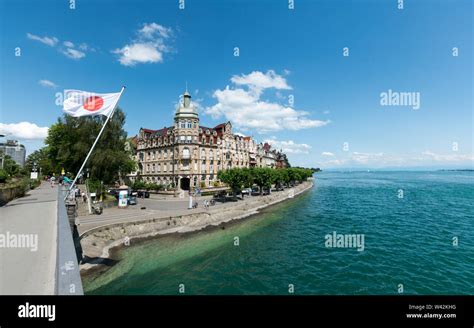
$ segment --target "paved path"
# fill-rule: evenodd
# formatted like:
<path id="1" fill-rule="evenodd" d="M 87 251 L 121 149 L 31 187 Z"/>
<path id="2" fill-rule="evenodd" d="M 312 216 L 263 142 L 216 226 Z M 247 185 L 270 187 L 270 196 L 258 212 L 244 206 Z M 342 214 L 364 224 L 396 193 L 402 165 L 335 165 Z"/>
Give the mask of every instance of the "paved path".
<path id="1" fill-rule="evenodd" d="M 186 198 L 167 198 L 161 199 L 153 197 L 149 198 L 141 198 L 137 199 L 138 205 L 129 206 L 125 209 L 118 209 L 117 207 L 104 209 L 103 214 L 99 215 L 83 215 L 79 216 L 79 221 L 78 230 L 80 235 L 87 231 L 99 227 L 114 224 L 170 217 L 206 212 L 207 211 L 224 211 L 235 207 L 235 203 L 231 201 L 225 203 L 217 202 L 206 210 L 203 205 L 204 201 L 212 199 L 212 196 L 203 196 L 193 197 L 193 200 L 198 202 L 198 208 L 194 209 L 188 209 L 189 201 L 188 195 Z M 245 201 L 254 200 L 261 197 L 259 196 L 246 196 Z M 141 207 L 147 207 L 142 210 Z M 241 204 L 241 199 L 238 204 Z"/>
<path id="2" fill-rule="evenodd" d="M 104 209 L 103 215 L 90 215 L 80 216 L 78 229 L 80 234 L 84 233 L 86 231 L 97 227 L 111 224 L 138 221 L 150 219 L 162 218 L 172 216 L 187 215 L 187 214 L 204 212 L 205 210 L 201 204 L 200 208 L 189 210 L 187 207 L 189 202 L 183 201 L 165 201 L 149 199 L 139 199 L 137 205 L 130 206 L 126 209 L 110 208 Z M 146 209 L 142 210 L 142 206 L 146 206 Z"/>
<path id="3" fill-rule="evenodd" d="M 37 250 L 32 252 L 33 247 L 11 248 L 13 247 L 4 248 L 0 246 L 0 295 L 10 294 L 27 295 L 47 295 L 54 294 L 55 280 L 57 223 L 57 187 L 52 188 L 48 183 L 43 182 L 41 186 L 31 191 L 24 197 L 12 201 L 0 208 L 0 238 L 10 236 L 11 241 L 20 234 L 34 237 L 28 238 L 29 246 L 34 246 L 34 238 L 37 238 Z"/>

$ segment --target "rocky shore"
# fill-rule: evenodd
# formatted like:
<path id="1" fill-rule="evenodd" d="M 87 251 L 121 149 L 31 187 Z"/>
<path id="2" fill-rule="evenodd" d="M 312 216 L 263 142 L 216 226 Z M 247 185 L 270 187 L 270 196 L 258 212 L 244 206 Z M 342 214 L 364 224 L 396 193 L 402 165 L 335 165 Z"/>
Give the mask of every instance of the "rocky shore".
<path id="1" fill-rule="evenodd" d="M 218 226 L 230 221 L 242 219 L 253 215 L 258 214 L 259 210 L 292 198 L 312 188 L 314 182 L 311 179 L 298 185 L 290 189 L 285 189 L 284 191 L 274 192 L 270 195 L 262 196 L 253 196 L 233 202 L 228 202 L 220 206 L 211 207 L 205 212 L 191 214 L 172 217 L 160 217 L 139 221 L 129 222 L 99 227 L 86 232 L 81 237 L 81 243 L 83 250 L 84 256 L 89 259 L 86 263 L 81 265 L 81 271 L 83 272 L 103 264 L 107 261 L 111 260 L 111 251 L 114 247 L 118 247 L 131 244 L 135 240 L 143 238 L 149 238 L 155 236 L 176 233 L 187 233 L 214 226 Z"/>

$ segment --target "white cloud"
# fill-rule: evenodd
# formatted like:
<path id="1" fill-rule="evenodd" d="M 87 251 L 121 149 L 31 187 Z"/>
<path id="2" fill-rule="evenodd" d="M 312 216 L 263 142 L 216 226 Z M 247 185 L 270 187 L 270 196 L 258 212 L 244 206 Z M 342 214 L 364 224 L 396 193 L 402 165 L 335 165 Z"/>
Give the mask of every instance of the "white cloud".
<path id="1" fill-rule="evenodd" d="M 254 71 L 247 75 L 243 74 L 241 76 L 235 75 L 231 78 L 231 82 L 232 82 L 236 85 L 243 85 L 248 87 L 259 92 L 264 89 L 270 88 L 274 88 L 280 90 L 290 90 L 292 89 L 287 83 L 285 78 L 277 74 L 276 74 L 274 70 L 268 70 L 265 74 L 259 71 Z"/>
<path id="2" fill-rule="evenodd" d="M 368 167 L 372 168 L 395 167 L 415 167 L 444 166 L 449 167 L 453 165 L 456 166 L 472 166 L 474 163 L 474 155 L 470 154 L 460 154 L 455 152 L 447 154 L 438 154 L 428 150 L 416 155 L 393 155 L 380 152 L 378 153 L 374 153 L 354 152 L 346 154 L 346 156 L 342 158 L 334 158 L 330 160 L 320 162 L 321 167 Z"/>
<path id="3" fill-rule="evenodd" d="M 307 144 L 302 143 L 302 144 L 295 143 L 293 140 L 283 141 L 285 140 L 278 140 L 274 137 L 271 138 L 263 141 L 268 143 L 274 148 L 278 150 L 281 149 L 284 153 L 289 154 L 309 154 L 311 148 L 312 147 Z"/>
<path id="4" fill-rule="evenodd" d="M 332 157 L 335 156 L 332 152 L 322 152 L 321 155 L 324 156 Z"/>
<path id="5" fill-rule="evenodd" d="M 21 123 L 4 124 L 0 122 L 0 134 L 5 134 L 8 138 L 25 139 L 31 140 L 36 139 L 43 139 L 47 137 L 48 127 L 40 127 L 33 123 L 27 122 L 19 122 Z"/>
<path id="6" fill-rule="evenodd" d="M 38 41 L 49 46 L 53 47 L 57 44 L 59 40 L 55 37 L 46 37 L 48 36 L 41 37 L 36 35 L 30 34 L 32 33 L 27 33 L 27 37 L 32 40 Z"/>
<path id="7" fill-rule="evenodd" d="M 351 158 L 355 163 L 363 164 L 367 164 L 371 162 L 379 162 L 387 160 L 385 155 L 384 157 L 384 153 L 367 153 L 353 152 Z"/>
<path id="8" fill-rule="evenodd" d="M 38 82 L 41 86 L 49 88 L 55 88 L 59 86 L 54 83 L 54 82 L 44 79 L 45 80 L 39 80 Z"/>
<path id="9" fill-rule="evenodd" d="M 224 89 L 215 91 L 212 96 L 217 100 L 217 104 L 206 108 L 205 113 L 210 115 L 215 119 L 223 117 L 231 121 L 233 125 L 244 130 L 254 129 L 259 133 L 282 130 L 282 129 L 295 130 L 324 126 L 330 122 L 310 119 L 307 112 L 302 111 L 298 111 L 288 106 L 273 102 L 264 101 L 260 99 L 263 90 L 268 88 L 283 89 L 292 89 L 283 77 L 271 70 L 264 74 L 261 72 L 253 72 L 247 75 L 234 76 L 230 79 L 234 84 L 247 86 L 246 89 L 238 87 L 232 89 L 228 86 Z"/>
<path id="10" fill-rule="evenodd" d="M 66 41 L 62 42 L 62 46 L 60 45 L 56 46 L 59 41 L 56 37 L 41 37 L 28 33 L 26 34 L 29 39 L 35 40 L 56 48 L 60 52 L 69 58 L 77 60 L 82 58 L 86 56 L 86 51 L 95 51 L 91 48 L 86 44 L 82 42 L 79 47 L 80 50 L 76 49 L 74 43 L 70 41 Z"/>
<path id="11" fill-rule="evenodd" d="M 161 25 L 154 23 L 144 24 L 143 28 L 138 31 L 138 38 L 131 43 L 124 46 L 124 47 L 113 50 L 112 53 L 119 55 L 118 61 L 125 66 L 133 66 L 140 63 L 159 63 L 163 62 L 163 54 L 171 51 L 170 47 L 165 44 L 165 39 L 168 39 L 173 33 L 171 28 L 167 28 Z"/>
<path id="12" fill-rule="evenodd" d="M 80 59 L 84 57 L 85 57 L 85 53 L 76 49 L 70 48 L 68 48 L 62 51 L 62 53 L 68 57 L 72 59 Z"/>
<path id="13" fill-rule="evenodd" d="M 474 161 L 474 155 L 464 154 L 460 154 L 456 152 L 454 152 L 450 154 L 438 154 L 428 150 L 423 152 L 422 153 L 421 159 L 427 159 L 431 160 L 435 162 L 449 162 L 468 161 Z"/>
<path id="14" fill-rule="evenodd" d="M 172 32 L 172 28 L 167 28 L 159 24 L 155 23 L 151 23 L 149 24 L 144 24 L 143 28 L 138 31 L 139 35 L 144 38 L 153 39 L 157 37 L 158 36 L 163 38 L 167 38 L 171 36 Z"/>
<path id="15" fill-rule="evenodd" d="M 120 55 L 119 61 L 122 65 L 127 66 L 133 66 L 139 63 L 154 63 L 163 61 L 162 54 L 153 44 L 147 43 L 134 43 L 136 44 L 128 45 L 124 46 L 123 48 L 114 50 L 113 52 Z"/>

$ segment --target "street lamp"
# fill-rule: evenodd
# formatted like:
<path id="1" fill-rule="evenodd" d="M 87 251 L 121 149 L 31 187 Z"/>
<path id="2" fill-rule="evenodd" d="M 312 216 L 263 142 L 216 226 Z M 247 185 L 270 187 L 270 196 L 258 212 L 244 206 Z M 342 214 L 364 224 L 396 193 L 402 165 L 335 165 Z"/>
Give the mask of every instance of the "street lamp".
<path id="1" fill-rule="evenodd" d="M 5 156 L 4 158 L 5 155 L 3 151 L 0 154 L 1 169 L 5 168 L 4 167 L 4 160 Z M 2 138 L 6 137 L 6 134 L 0 134 L 0 138 Z"/>

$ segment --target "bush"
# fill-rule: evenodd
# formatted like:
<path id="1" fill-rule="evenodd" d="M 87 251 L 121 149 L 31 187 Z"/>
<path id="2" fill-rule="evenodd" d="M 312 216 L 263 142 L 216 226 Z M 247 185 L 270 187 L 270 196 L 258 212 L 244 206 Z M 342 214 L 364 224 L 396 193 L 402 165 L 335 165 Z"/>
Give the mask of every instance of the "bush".
<path id="1" fill-rule="evenodd" d="M 6 171 L 2 169 L 0 169 L 0 183 L 5 183 L 7 181 L 8 175 Z"/>
<path id="2" fill-rule="evenodd" d="M 134 190 L 138 190 L 145 189 L 146 187 L 146 183 L 140 180 L 135 181 L 132 185 L 132 189 Z"/>

